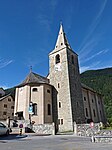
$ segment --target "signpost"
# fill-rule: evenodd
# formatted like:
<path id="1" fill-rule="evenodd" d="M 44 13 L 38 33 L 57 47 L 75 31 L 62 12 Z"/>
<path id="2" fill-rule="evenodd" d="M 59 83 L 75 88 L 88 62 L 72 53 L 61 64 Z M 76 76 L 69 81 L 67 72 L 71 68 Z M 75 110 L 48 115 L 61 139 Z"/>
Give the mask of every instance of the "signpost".
<path id="1" fill-rule="evenodd" d="M 21 124 L 19 125 L 20 131 L 19 135 L 20 135 L 21 137 L 22 133 L 23 124 Z"/>
<path id="2" fill-rule="evenodd" d="M 31 118 L 31 115 L 33 115 L 33 103 L 31 101 L 29 105 L 29 111 L 28 109 L 29 114 L 30 126 L 32 130 Z"/>

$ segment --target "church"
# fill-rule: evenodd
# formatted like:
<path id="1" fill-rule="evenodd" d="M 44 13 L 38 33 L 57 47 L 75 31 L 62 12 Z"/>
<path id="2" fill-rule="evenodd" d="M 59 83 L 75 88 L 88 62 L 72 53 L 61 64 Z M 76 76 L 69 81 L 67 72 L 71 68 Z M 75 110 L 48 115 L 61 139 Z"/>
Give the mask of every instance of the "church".
<path id="1" fill-rule="evenodd" d="M 27 76 L 22 83 L 17 86 L 16 85 L 15 103 L 14 114 L 17 118 L 28 121 L 29 120 L 35 122 L 35 124 L 48 124 L 55 123 L 57 130 L 61 132 L 64 131 L 73 131 L 73 126 L 74 122 L 79 123 L 86 123 L 95 122 L 93 123 L 101 122 L 106 123 L 106 118 L 104 108 L 103 100 L 101 95 L 89 87 L 81 83 L 80 78 L 78 56 L 72 49 L 68 41 L 63 28 L 62 24 L 61 24 L 55 47 L 49 54 L 49 73 L 47 77 L 44 77 L 35 73 L 30 70 L 30 72 Z"/>

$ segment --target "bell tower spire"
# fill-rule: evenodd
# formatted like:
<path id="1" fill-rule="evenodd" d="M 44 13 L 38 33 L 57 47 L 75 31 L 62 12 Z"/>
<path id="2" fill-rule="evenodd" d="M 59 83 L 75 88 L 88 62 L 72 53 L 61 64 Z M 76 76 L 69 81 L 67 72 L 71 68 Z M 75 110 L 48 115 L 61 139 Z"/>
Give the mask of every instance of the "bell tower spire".
<path id="1" fill-rule="evenodd" d="M 59 31 L 57 40 L 55 48 L 59 49 L 65 47 L 71 48 L 66 36 L 63 28 L 62 21 L 60 24 L 60 30 Z"/>
<path id="2" fill-rule="evenodd" d="M 71 49 L 71 47 L 69 43 L 65 34 L 62 22 L 60 23 L 60 27 L 57 39 L 56 44 L 54 50 L 50 53 L 54 53 L 64 48 Z"/>

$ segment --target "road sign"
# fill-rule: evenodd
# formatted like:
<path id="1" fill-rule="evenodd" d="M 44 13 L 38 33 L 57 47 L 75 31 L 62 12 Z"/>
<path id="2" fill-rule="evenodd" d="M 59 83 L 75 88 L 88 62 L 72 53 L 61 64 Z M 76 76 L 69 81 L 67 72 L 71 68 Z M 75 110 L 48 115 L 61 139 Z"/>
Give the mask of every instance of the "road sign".
<path id="1" fill-rule="evenodd" d="M 19 128 L 23 128 L 23 124 L 21 124 L 20 123 Z"/>
<path id="2" fill-rule="evenodd" d="M 33 111 L 33 106 L 29 106 L 29 113 L 32 113 Z"/>
<path id="3" fill-rule="evenodd" d="M 90 124 L 91 129 L 93 126 L 94 128 L 94 123 L 92 121 Z"/>

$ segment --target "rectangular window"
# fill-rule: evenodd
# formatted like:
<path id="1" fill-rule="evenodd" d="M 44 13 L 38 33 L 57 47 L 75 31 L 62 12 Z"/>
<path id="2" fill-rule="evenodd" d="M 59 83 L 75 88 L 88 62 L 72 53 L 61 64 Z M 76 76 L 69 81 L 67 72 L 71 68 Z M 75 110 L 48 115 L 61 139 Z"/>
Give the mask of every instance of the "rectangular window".
<path id="1" fill-rule="evenodd" d="M 58 88 L 60 88 L 60 84 L 58 82 Z"/>
<path id="2" fill-rule="evenodd" d="M 61 108 L 61 102 L 59 102 L 59 108 Z"/>
<path id="3" fill-rule="evenodd" d="M 14 106 L 11 106 L 11 109 L 14 109 Z"/>
<path id="4" fill-rule="evenodd" d="M 63 119 L 61 119 L 61 126 L 63 123 Z"/>
<path id="5" fill-rule="evenodd" d="M 33 103 L 33 115 L 37 115 L 37 104 L 35 103 Z"/>
<path id="6" fill-rule="evenodd" d="M 96 117 L 96 113 L 94 108 L 93 111 L 94 117 Z"/>
<path id="7" fill-rule="evenodd" d="M 3 112 L 3 115 L 6 115 L 7 113 L 8 112 Z"/>
<path id="8" fill-rule="evenodd" d="M 4 108 L 7 108 L 7 104 L 4 104 Z"/>
<path id="9" fill-rule="evenodd" d="M 51 105 L 49 104 L 47 105 L 48 109 L 48 115 L 51 115 Z"/>
<path id="10" fill-rule="evenodd" d="M 11 100 L 12 99 L 8 98 L 8 101 L 11 102 Z"/>
<path id="11" fill-rule="evenodd" d="M 63 119 L 58 119 L 58 123 L 59 125 L 63 125 Z"/>
<path id="12" fill-rule="evenodd" d="M 88 109 L 86 107 L 86 117 L 88 117 Z"/>

